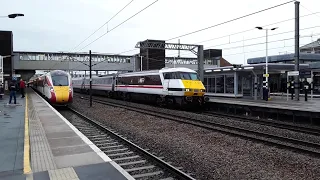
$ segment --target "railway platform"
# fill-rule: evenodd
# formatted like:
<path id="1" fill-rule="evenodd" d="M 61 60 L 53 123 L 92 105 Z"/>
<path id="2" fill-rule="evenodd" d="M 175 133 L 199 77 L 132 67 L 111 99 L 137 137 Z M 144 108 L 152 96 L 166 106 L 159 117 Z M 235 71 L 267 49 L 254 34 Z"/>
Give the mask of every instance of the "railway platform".
<path id="1" fill-rule="evenodd" d="M 300 101 L 290 100 L 285 97 L 273 96 L 270 101 L 260 100 L 255 100 L 243 98 L 239 98 L 215 97 L 210 97 L 209 103 L 210 102 L 209 108 L 215 111 L 227 113 L 257 116 L 266 119 L 282 120 L 287 121 L 292 121 L 296 123 L 306 123 L 314 125 L 320 125 L 320 99 L 316 98 L 312 99 L 308 99 L 308 101 L 304 101 L 304 98 L 300 98 Z"/>
<path id="2" fill-rule="evenodd" d="M 24 145 L 24 128 L 25 106 L 25 99 L 21 99 L 19 95 L 17 95 L 17 104 L 12 104 L 8 105 L 9 97 L 6 95 L 0 99 L 0 161 L 0 179 L 19 179 L 23 178 L 23 167 Z"/>
<path id="3" fill-rule="evenodd" d="M 92 180 L 101 179 L 118 180 L 133 179 L 130 175 L 106 155 L 86 137 L 79 131 L 74 126 L 37 94 L 32 89 L 28 89 L 26 99 L 17 98 L 19 105 L 7 105 L 6 97 L 1 104 L 0 137 L 2 142 L 0 146 L 0 179 L 55 180 Z"/>

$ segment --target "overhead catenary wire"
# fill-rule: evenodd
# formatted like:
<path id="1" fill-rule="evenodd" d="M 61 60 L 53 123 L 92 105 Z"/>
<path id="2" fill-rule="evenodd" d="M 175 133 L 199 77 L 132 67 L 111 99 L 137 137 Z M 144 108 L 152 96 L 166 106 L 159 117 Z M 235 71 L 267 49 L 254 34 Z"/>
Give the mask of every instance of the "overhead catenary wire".
<path id="1" fill-rule="evenodd" d="M 232 44 L 236 43 L 249 41 L 262 38 L 265 38 L 265 36 L 261 36 L 257 37 L 251 38 L 235 41 L 227 43 L 214 45 L 206 46 L 204 47 L 208 48 L 211 47 L 220 46 Z M 292 32 L 296 32 L 294 31 L 284 31 L 286 32 L 282 32 L 268 35 L 268 37 L 279 35 L 286 34 Z M 319 28 L 320 26 L 320 25 L 316 25 L 318 26 L 314 26 L 300 29 L 300 31 L 305 30 L 316 28 Z"/>
<path id="2" fill-rule="evenodd" d="M 252 53 L 259 52 L 267 50 L 265 48 L 263 49 L 255 50 L 251 51 L 247 51 L 239 53 L 228 54 L 224 55 L 225 57 L 228 56 L 240 55 L 246 53 Z M 284 48 L 294 47 L 294 45 L 289 45 L 291 46 L 280 46 L 282 47 L 278 46 L 280 47 L 269 48 L 269 50 L 283 49 Z M 133 69 L 135 65 L 129 64 L 129 65 L 120 69 L 114 70 L 117 71 L 122 71 L 127 70 L 125 69 L 132 67 Z M 162 61 L 164 60 L 152 58 L 148 58 L 151 59 L 158 61 Z M 307 44 L 303 44 L 302 46 L 306 45 Z M 180 64 L 176 64 L 176 66 L 178 65 Z M 288 50 L 287 52 L 289 52 Z"/>
<path id="3" fill-rule="evenodd" d="M 301 4 L 299 5 L 301 6 L 308 11 L 312 13 L 313 13 L 313 12 Z M 316 16 L 318 16 L 320 19 L 320 17 L 317 13 Z"/>
<path id="4" fill-rule="evenodd" d="M 215 38 L 213 38 L 205 40 L 199 42 L 193 43 L 191 44 L 197 44 L 214 40 L 221 39 L 227 37 L 229 37 L 235 35 L 240 34 L 251 31 L 255 30 L 255 28 L 252 28 L 247 30 L 236 32 L 231 34 L 225 35 Z M 289 18 L 291 19 L 287 19 L 283 20 L 268 24 L 262 26 L 269 26 L 286 22 L 292 20 L 296 19 L 294 18 Z M 300 16 L 300 18 L 302 18 L 317 14 L 319 14 L 320 12 L 315 12 L 313 13 Z M 133 49 L 131 50 L 125 51 L 122 53 L 117 53 L 114 55 L 120 55 L 124 53 L 133 51 L 139 49 Z M 284 32 L 275 34 L 268 35 L 270 36 L 282 34 L 291 32 L 295 32 L 293 31 L 286 31 L 288 32 Z M 314 27 L 310 27 L 301 29 L 299 30 L 304 30 L 318 27 L 320 26 L 312 26 Z M 266 36 L 262 36 L 260 37 L 264 37 Z M 174 54 L 169 54 L 172 55 Z M 234 43 L 233 41 L 232 43 Z"/>
<path id="5" fill-rule="evenodd" d="M 243 46 L 244 45 L 239 46 L 241 45 L 237 46 L 228 48 L 222 48 L 225 50 L 229 50 L 227 51 L 237 49 L 245 47 L 250 47 L 260 45 L 265 44 L 265 42 L 260 42 L 262 43 L 257 43 L 245 45 Z M 282 42 L 280 41 L 292 40 L 296 38 L 285 38 L 287 39 L 282 39 L 278 40 L 270 41 L 267 43 Z M 302 35 L 301 34 L 300 39 L 310 37 L 310 35 Z M 320 33 L 316 33 L 318 34 L 314 34 L 315 36 L 320 35 Z M 181 55 L 187 55 L 186 53 L 182 53 Z M 174 54 L 170 54 L 168 55 L 172 55 Z M 241 52 L 240 54 L 242 54 Z"/>
<path id="6" fill-rule="evenodd" d="M 280 4 L 274 6 L 261 10 L 255 12 L 239 17 L 233 19 L 220 23 L 214 25 L 198 30 L 188 33 L 178 36 L 171 38 L 165 41 L 168 41 L 179 38 L 193 34 L 209 29 L 215 27 L 232 22 L 247 17 L 263 12 L 269 10 L 285 5 L 292 2 L 294 2 L 297 0 L 293 0 L 291 1 L 290 1 Z"/>
<path id="7" fill-rule="evenodd" d="M 133 2 L 135 0 L 132 0 L 128 3 L 120 10 L 113 16 L 101 26 L 97 29 L 91 34 L 81 42 L 75 47 L 71 50 L 73 50 L 77 48 L 78 47 L 92 36 L 98 31 L 102 28 L 107 24 L 121 12 Z"/>
<path id="8" fill-rule="evenodd" d="M 244 45 L 240 46 L 233 47 L 227 48 L 223 48 L 226 50 L 232 50 L 240 48 L 247 47 L 255 46 L 265 44 L 265 42 L 261 42 L 261 43 L 250 44 L 243 46 Z M 279 42 L 287 40 L 291 40 L 295 38 L 287 38 L 285 39 L 280 39 L 272 41 L 270 41 L 267 43 L 272 43 Z M 227 55 L 223 55 L 226 56 L 228 56 L 247 53 L 254 52 L 256 52 L 256 51 L 248 51 L 250 52 L 245 52 Z M 105 60 L 94 63 L 93 66 L 98 64 L 103 63 L 109 60 L 110 59 L 105 59 Z M 132 51 L 137 49 L 135 49 L 128 51 L 124 51 L 120 53 L 114 54 L 112 55 L 121 55 L 123 53 Z M 157 60 L 157 59 L 154 58 L 159 58 L 161 57 L 157 57 L 151 58 L 150 57 L 146 59 L 150 59 Z M 306 35 L 304 36 L 300 36 L 300 38 L 305 38 L 310 36 Z M 281 48 L 290 47 L 292 46 L 282 46 L 283 47 L 279 47 Z M 309 27 L 307 28 L 303 28 L 306 29 L 311 28 L 313 27 Z M 269 48 L 269 50 L 275 49 L 273 48 Z M 316 34 L 313 35 L 320 35 L 320 33 Z M 257 50 L 258 53 L 258 51 L 264 51 L 262 50 Z M 183 56 L 186 53 L 182 53 Z M 77 66 L 78 68 L 81 64 Z M 162 61 L 163 60 L 158 60 L 160 61 Z M 278 48 L 276 48 L 276 49 L 280 49 Z M 313 26 L 316 27 L 318 26 Z M 277 33 L 280 34 L 282 33 Z M 83 61 L 86 62 L 88 61 Z"/>
<path id="9" fill-rule="evenodd" d="M 133 50 L 127 51 L 126 52 L 129 52 L 135 50 L 134 48 Z M 316 13 L 313 13 L 313 14 L 316 14 Z M 252 29 L 249 29 L 252 30 Z M 119 53 L 120 56 L 120 53 Z M 290 20 L 292 20 L 290 19 Z M 292 1 L 291 1 L 292 2 Z M 289 3 L 289 2 L 288 3 Z M 318 13 L 318 12 L 317 12 Z M 301 16 L 302 17 L 302 16 Z M 122 54 L 122 53 L 121 53 Z M 115 55 L 116 55 L 116 54 Z"/>
<path id="10" fill-rule="evenodd" d="M 251 31 L 256 30 L 256 28 L 251 28 L 243 31 L 241 31 L 234 33 L 226 35 L 225 35 L 215 38 L 204 40 L 194 43 L 195 44 L 203 43 L 206 42 L 219 39 L 232 36 L 235 35 L 240 34 Z M 292 18 L 284 20 L 269 24 L 265 25 L 262 26 L 265 27 L 278 24 L 293 20 L 295 20 L 295 18 Z M 313 13 L 301 16 L 299 17 L 301 18 L 317 14 L 319 14 L 320 12 L 317 12 Z"/>
<path id="11" fill-rule="evenodd" d="M 147 9 L 154 4 L 160 0 L 156 0 L 150 4 L 139 11 L 133 15 L 122 22 L 110 30 L 100 36 L 85 46 L 79 50 L 77 51 L 80 51 L 85 48 L 87 47 L 98 40 L 104 36 L 117 28 L 126 22 L 142 12 Z"/>
<path id="12" fill-rule="evenodd" d="M 193 44 L 196 44 L 206 42 L 219 39 L 226 37 L 230 37 L 230 36 L 239 34 L 254 30 L 255 28 L 251 29 L 249 29 L 247 30 L 234 33 L 226 35 L 219 37 L 206 40 L 201 41 L 196 43 Z M 269 26 L 282 23 L 292 20 L 296 19 L 295 18 L 291 18 L 289 19 L 283 20 L 269 24 L 263 26 Z M 139 49 L 130 49 L 132 50 L 127 50 L 120 53 L 110 54 L 113 55 L 119 55 L 129 52 L 131 52 Z M 313 13 L 300 16 L 300 18 L 306 17 L 309 16 L 320 13 L 320 12 L 317 12 Z M 305 29 L 300 29 L 303 30 L 308 28 L 303 28 Z M 282 33 L 277 33 L 280 34 Z M 274 35 L 276 35 L 275 33 Z M 270 36 L 272 36 L 271 34 Z"/>

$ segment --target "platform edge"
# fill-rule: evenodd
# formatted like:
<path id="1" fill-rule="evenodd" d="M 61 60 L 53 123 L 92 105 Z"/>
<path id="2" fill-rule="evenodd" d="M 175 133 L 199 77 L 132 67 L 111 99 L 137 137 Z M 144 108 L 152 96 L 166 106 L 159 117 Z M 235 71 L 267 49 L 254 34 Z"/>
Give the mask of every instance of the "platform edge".
<path id="1" fill-rule="evenodd" d="M 26 94 L 25 99 L 25 117 L 24 122 L 25 120 L 24 138 L 24 161 L 23 159 L 24 166 L 23 170 L 24 174 L 26 174 L 31 173 L 30 158 L 30 148 L 29 125 L 28 108 L 28 94 Z"/>
<path id="2" fill-rule="evenodd" d="M 58 115 L 73 131 L 94 151 L 103 161 L 108 162 L 113 161 L 102 151 L 93 143 L 83 134 L 74 126 L 65 118 L 55 109 L 46 101 L 38 94 L 35 91 L 35 94 L 47 104 L 50 109 Z"/>

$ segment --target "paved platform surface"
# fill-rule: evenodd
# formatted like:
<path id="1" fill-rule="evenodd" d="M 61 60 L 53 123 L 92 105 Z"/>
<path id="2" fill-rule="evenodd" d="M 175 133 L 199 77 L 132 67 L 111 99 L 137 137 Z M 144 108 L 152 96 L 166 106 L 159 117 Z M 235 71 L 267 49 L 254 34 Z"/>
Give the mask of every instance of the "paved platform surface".
<path id="1" fill-rule="evenodd" d="M 14 104 L 8 105 L 9 100 L 9 96 L 5 95 L 0 101 L 0 179 L 4 179 L 4 177 L 11 177 L 22 178 L 23 168 L 24 137 L 25 101 L 25 99 L 20 98 L 20 94 L 17 94 L 17 103 L 15 106 Z"/>
<path id="2" fill-rule="evenodd" d="M 308 101 L 304 101 L 304 100 L 305 99 L 300 97 L 299 101 L 292 100 L 289 98 L 288 102 L 286 97 L 271 97 L 270 101 L 261 100 L 261 99 L 256 100 L 241 98 L 236 99 L 234 98 L 211 97 L 208 98 L 210 98 L 209 102 L 216 103 L 234 104 L 241 105 L 252 106 L 263 107 L 281 109 L 292 110 L 299 111 L 316 112 L 320 112 L 320 99 L 315 99 L 311 100 L 309 97 Z"/>
<path id="3" fill-rule="evenodd" d="M 8 144 L 0 143 L 0 171 L 0 179 L 26 180 L 96 180 L 100 179 L 113 180 L 117 180 L 134 179 L 118 165 L 107 156 L 96 146 L 59 113 L 31 89 L 27 89 L 27 94 L 26 101 L 19 100 L 21 106 L 5 106 L 6 101 L 2 106 L 11 112 L 9 114 L 17 120 L 6 124 L 6 134 L 0 131 L 0 138 L 6 137 Z M 3 128 L 1 124 L 3 118 L 0 120 L 0 130 Z M 9 124 L 15 131 L 8 129 Z M 15 108 L 14 110 L 7 108 Z"/>

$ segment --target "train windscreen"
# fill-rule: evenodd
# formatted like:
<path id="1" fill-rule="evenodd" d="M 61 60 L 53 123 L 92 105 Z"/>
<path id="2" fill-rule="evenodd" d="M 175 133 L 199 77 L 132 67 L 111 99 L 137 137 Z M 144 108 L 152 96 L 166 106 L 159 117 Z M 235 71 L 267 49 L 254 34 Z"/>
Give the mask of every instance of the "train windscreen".
<path id="1" fill-rule="evenodd" d="M 168 73 L 164 73 L 164 79 L 175 79 L 190 80 L 199 80 L 199 78 L 197 74 L 198 73 L 184 72 L 166 72 Z"/>
<path id="2" fill-rule="evenodd" d="M 199 80 L 198 75 L 195 73 L 183 72 L 179 72 L 180 78 L 183 80 Z"/>
<path id="3" fill-rule="evenodd" d="M 53 86 L 69 86 L 68 76 L 67 76 L 63 74 L 64 75 L 56 75 L 52 76 Z"/>

